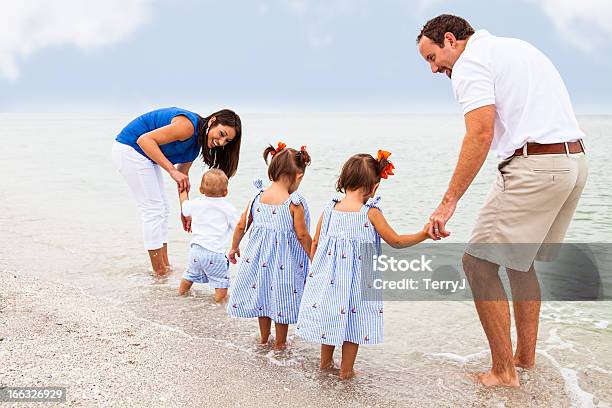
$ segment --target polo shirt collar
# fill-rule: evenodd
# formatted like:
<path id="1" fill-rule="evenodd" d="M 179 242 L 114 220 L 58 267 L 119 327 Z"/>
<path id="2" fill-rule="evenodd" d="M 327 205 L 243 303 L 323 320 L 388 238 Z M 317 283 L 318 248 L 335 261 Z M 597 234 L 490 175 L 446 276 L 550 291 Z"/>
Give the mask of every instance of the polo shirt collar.
<path id="1" fill-rule="evenodd" d="M 476 31 L 475 32 L 475 33 L 471 35 L 466 44 L 466 49 L 473 43 L 477 41 L 482 38 L 491 36 L 491 35 L 487 30 L 481 29 Z"/>

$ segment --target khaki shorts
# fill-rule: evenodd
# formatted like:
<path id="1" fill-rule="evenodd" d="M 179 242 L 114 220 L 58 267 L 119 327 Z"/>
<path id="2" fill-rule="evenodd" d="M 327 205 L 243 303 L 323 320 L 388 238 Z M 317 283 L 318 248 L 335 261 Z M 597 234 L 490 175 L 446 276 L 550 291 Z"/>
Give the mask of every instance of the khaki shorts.
<path id="1" fill-rule="evenodd" d="M 497 178 L 479 214 L 466 251 L 469 255 L 515 270 L 528 271 L 534 260 L 549 260 L 554 256 L 546 253 L 545 249 L 555 247 L 541 244 L 557 244 L 563 242 L 567 230 L 586 182 L 588 171 L 587 160 L 584 153 L 566 155 L 560 154 L 517 156 L 502 161 L 498 166 Z"/>

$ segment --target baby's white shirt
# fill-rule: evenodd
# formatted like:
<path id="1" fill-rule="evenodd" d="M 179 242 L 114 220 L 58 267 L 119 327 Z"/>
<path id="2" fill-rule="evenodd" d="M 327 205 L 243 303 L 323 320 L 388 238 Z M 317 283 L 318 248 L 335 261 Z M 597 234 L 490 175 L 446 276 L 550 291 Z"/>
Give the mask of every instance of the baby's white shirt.
<path id="1" fill-rule="evenodd" d="M 203 196 L 198 198 L 187 200 L 182 203 L 182 215 L 192 217 L 192 237 L 191 244 L 197 244 L 211 251 L 221 253 L 225 253 L 227 244 L 232 235 L 240 216 L 234 206 L 224 197 L 211 197 Z"/>

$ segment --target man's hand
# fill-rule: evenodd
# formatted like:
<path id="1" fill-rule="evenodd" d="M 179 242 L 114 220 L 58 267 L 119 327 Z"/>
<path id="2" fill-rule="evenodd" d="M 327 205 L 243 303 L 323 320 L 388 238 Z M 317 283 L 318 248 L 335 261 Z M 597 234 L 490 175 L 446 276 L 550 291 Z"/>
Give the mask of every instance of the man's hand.
<path id="1" fill-rule="evenodd" d="M 456 201 L 443 201 L 432 214 L 429 219 L 430 221 L 428 235 L 434 240 L 439 240 L 448 237 L 451 232 L 446 230 L 446 224 L 451 218 L 455 211 L 457 203 Z"/>
<path id="2" fill-rule="evenodd" d="M 181 215 L 181 219 L 183 227 L 183 229 L 187 232 L 192 232 L 191 227 L 192 219 L 191 217 L 187 217 L 182 214 Z"/>
<path id="3" fill-rule="evenodd" d="M 495 105 L 487 105 L 471 111 L 465 114 L 466 133 L 463 142 L 455 170 L 443 199 L 441 203 L 430 217 L 430 228 L 428 234 L 435 241 L 449 236 L 450 232 L 446 230 L 446 224 L 454 213 L 457 203 L 466 191 L 479 171 L 487 156 L 493 139 L 496 111 Z"/>
<path id="4" fill-rule="evenodd" d="M 231 249 L 228 254 L 228 258 L 232 264 L 236 264 L 237 262 L 237 257 L 240 257 L 240 252 L 239 248 L 234 248 L 236 249 Z"/>

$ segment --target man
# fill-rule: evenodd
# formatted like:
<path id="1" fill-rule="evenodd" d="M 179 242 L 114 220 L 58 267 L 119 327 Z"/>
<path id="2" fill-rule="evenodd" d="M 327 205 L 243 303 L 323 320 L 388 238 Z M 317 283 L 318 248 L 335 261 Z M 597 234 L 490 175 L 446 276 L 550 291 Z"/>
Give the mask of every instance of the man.
<path id="1" fill-rule="evenodd" d="M 540 291 L 533 264 L 541 244 L 562 242 L 587 178 L 587 165 L 582 142 L 583 133 L 579 128 L 564 83 L 552 63 L 536 47 L 517 39 L 496 37 L 483 30 L 475 31 L 465 19 L 450 15 L 440 15 L 426 23 L 417 38 L 419 52 L 429 64 L 433 73 L 442 73 L 451 78 L 454 94 L 463 111 L 466 130 L 459 158 L 447 190 L 440 204 L 430 217 L 430 236 L 436 240 L 449 236 L 446 225 L 454 213 L 457 203 L 468 188 L 491 150 L 504 160 L 499 164 L 497 178 L 480 212 L 463 259 L 463 267 L 471 287 L 476 308 L 490 346 L 492 358 L 492 369 L 478 376 L 480 382 L 486 386 L 501 385 L 515 387 L 519 386 L 516 367 L 530 368 L 534 366 L 540 307 Z M 513 355 L 510 331 L 510 316 L 508 300 L 498 274 L 499 265 L 506 267 L 511 287 L 517 335 L 516 351 Z"/>

